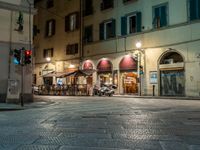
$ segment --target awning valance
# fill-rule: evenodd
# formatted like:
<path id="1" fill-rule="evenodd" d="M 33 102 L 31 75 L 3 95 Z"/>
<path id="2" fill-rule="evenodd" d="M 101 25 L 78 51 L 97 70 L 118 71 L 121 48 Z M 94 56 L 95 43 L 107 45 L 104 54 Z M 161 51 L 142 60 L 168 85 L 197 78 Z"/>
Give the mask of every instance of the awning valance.
<path id="1" fill-rule="evenodd" d="M 112 64 L 109 60 L 105 59 L 104 59 L 100 61 L 97 66 L 97 71 L 100 72 L 112 72 Z"/>
<path id="2" fill-rule="evenodd" d="M 132 56 L 126 55 L 128 56 L 124 56 L 120 62 L 119 66 L 120 70 L 120 71 L 124 71 L 137 70 L 137 62 Z"/>

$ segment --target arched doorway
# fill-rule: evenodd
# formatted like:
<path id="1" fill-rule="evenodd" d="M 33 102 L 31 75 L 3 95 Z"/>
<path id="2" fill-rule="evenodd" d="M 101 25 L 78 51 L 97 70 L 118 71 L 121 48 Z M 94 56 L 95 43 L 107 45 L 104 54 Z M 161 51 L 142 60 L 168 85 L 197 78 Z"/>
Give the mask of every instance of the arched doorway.
<path id="1" fill-rule="evenodd" d="M 87 94 L 90 95 L 92 94 L 92 90 L 91 92 L 92 89 L 91 89 L 93 85 L 93 80 L 94 66 L 92 61 L 91 60 L 87 60 L 83 62 L 82 69 L 86 74 L 87 74 L 89 75 L 85 78 L 82 78 L 82 80 L 86 79 L 87 89 Z"/>
<path id="2" fill-rule="evenodd" d="M 121 59 L 121 60 L 119 64 L 120 74 L 121 80 L 122 82 L 123 94 L 134 94 L 138 93 L 138 84 L 137 80 L 138 76 L 137 71 L 137 62 L 132 56 L 128 55 L 127 55 L 125 56 Z"/>
<path id="3" fill-rule="evenodd" d="M 112 68 L 112 64 L 110 60 L 105 58 L 104 58 L 100 60 L 97 66 L 98 80 L 99 80 L 101 85 L 106 84 L 106 85 L 110 85 L 113 84 Z"/>
<path id="4" fill-rule="evenodd" d="M 160 76 L 160 95 L 165 96 L 184 96 L 185 94 L 185 77 L 184 64 L 184 60 L 183 58 L 178 52 L 174 51 L 169 51 L 171 52 L 167 52 L 161 57 L 159 66 Z"/>

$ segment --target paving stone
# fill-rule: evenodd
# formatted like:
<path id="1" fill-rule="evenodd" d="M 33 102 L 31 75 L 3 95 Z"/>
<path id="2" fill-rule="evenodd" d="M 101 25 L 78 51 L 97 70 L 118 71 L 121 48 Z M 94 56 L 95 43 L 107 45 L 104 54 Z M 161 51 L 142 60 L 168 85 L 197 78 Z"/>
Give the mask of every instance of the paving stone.
<path id="1" fill-rule="evenodd" d="M 16 150 L 58 150 L 60 146 L 50 145 L 23 145 L 19 146 Z"/>
<path id="2" fill-rule="evenodd" d="M 44 150 L 48 149 L 97 150 L 119 150 L 123 149 L 148 150 L 182 149 L 198 150 L 200 141 L 200 101 L 180 101 L 175 100 L 124 98 L 119 98 L 113 97 L 109 98 L 105 97 L 41 97 L 55 102 L 55 104 L 47 107 L 8 112 L 1 112 L 0 117 L 0 150 L 15 149 L 40 149 Z"/>
<path id="3" fill-rule="evenodd" d="M 184 143 L 173 141 L 175 142 L 171 141 L 170 142 L 168 141 L 160 141 L 161 147 L 162 145 L 163 150 L 188 150 L 188 145 Z"/>
<path id="4" fill-rule="evenodd" d="M 120 149 L 112 148 L 108 148 L 98 147 L 100 148 L 96 147 L 78 147 L 74 146 L 76 147 L 67 146 L 63 146 L 58 150 L 131 150 L 129 149 Z"/>
<path id="5" fill-rule="evenodd" d="M 191 145 L 189 146 L 189 150 L 200 150 L 200 144 L 198 145 Z"/>
<path id="6" fill-rule="evenodd" d="M 19 145 L 11 144 L 13 145 L 4 145 L 0 144 L 0 150 L 12 150 L 16 149 Z"/>

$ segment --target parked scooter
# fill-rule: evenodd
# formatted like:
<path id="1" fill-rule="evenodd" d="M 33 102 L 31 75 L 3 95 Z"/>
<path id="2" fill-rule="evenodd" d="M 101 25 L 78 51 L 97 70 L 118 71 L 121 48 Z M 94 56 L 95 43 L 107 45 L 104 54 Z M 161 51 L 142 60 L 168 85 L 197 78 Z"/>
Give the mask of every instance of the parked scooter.
<path id="1" fill-rule="evenodd" d="M 113 96 L 114 92 L 115 93 L 114 89 L 116 89 L 116 86 L 114 85 L 104 85 L 106 84 L 103 85 L 99 88 L 94 88 L 93 93 L 95 94 L 93 95 L 104 96 Z"/>

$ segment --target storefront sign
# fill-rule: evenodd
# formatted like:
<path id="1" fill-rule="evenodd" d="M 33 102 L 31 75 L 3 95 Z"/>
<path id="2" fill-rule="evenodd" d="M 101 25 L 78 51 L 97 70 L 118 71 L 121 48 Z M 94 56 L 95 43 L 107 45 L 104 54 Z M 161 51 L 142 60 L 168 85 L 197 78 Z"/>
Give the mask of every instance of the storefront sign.
<path id="1" fill-rule="evenodd" d="M 150 84 L 157 84 L 157 71 L 150 71 Z"/>

